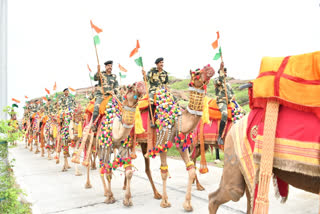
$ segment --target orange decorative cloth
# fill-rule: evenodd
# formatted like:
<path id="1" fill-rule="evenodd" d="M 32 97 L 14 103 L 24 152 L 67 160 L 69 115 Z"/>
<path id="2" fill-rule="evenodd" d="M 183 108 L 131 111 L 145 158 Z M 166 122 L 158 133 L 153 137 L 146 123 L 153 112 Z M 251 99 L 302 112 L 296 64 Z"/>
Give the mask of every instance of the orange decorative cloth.
<path id="1" fill-rule="evenodd" d="M 311 53 L 285 57 L 264 57 L 261 62 L 260 72 L 258 77 L 253 82 L 252 100 L 254 106 L 258 106 L 263 107 L 265 104 L 267 99 L 276 99 L 283 105 L 300 110 L 310 112 L 315 112 L 320 118 L 320 100 L 319 96 L 320 92 L 320 51 Z"/>

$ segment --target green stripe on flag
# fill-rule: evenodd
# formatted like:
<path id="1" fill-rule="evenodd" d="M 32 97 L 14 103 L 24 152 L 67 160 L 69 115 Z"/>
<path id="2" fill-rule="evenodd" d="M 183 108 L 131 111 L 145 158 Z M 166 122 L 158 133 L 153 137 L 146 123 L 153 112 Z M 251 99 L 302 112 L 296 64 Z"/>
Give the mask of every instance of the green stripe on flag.
<path id="1" fill-rule="evenodd" d="M 94 39 L 94 43 L 95 45 L 100 44 L 100 39 L 98 35 L 95 35 L 93 39 Z"/>
<path id="2" fill-rule="evenodd" d="M 91 80 L 94 80 L 94 77 L 90 75 L 92 74 L 89 73 L 89 76 Z"/>
<path id="3" fill-rule="evenodd" d="M 126 78 L 126 75 L 121 73 L 120 71 L 119 74 L 120 78 Z"/>
<path id="4" fill-rule="evenodd" d="M 220 55 L 222 54 L 218 53 L 214 56 L 213 60 L 217 60 L 222 56 Z"/>
<path id="5" fill-rule="evenodd" d="M 219 49 L 219 52 L 215 54 L 215 55 L 213 59 L 214 60 L 218 60 L 221 56 L 222 55 L 221 50 L 221 46 Z"/>
<path id="6" fill-rule="evenodd" d="M 141 67 L 143 67 L 142 57 L 138 57 L 140 58 L 135 59 L 136 64 Z"/>

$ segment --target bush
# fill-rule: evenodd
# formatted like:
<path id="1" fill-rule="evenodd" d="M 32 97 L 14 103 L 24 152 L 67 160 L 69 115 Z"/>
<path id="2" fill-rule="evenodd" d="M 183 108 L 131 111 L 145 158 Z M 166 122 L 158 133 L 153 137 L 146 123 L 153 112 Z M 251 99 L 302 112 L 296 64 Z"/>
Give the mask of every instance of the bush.
<path id="1" fill-rule="evenodd" d="M 24 204 L 22 203 L 18 200 L 20 195 L 20 194 L 24 194 L 23 191 L 16 186 L 14 177 L 13 176 L 11 168 L 13 165 L 13 161 L 8 164 L 7 163 L 7 157 L 8 153 L 7 148 L 7 142 L 1 142 L 0 147 L 0 213 L 5 214 L 27 214 L 31 213 L 31 211 L 28 204 Z"/>

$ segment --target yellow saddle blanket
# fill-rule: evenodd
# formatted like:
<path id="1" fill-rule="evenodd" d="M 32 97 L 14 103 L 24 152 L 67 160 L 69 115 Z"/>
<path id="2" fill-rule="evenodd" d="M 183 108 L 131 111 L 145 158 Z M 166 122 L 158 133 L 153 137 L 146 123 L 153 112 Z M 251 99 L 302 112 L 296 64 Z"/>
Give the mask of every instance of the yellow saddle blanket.
<path id="1" fill-rule="evenodd" d="M 289 105 L 291 104 L 308 107 L 320 107 L 320 101 L 319 97 L 320 91 L 320 51 L 316 52 L 286 57 L 264 57 L 261 62 L 260 72 L 258 77 L 253 82 L 253 99 L 270 98 L 277 99 Z"/>

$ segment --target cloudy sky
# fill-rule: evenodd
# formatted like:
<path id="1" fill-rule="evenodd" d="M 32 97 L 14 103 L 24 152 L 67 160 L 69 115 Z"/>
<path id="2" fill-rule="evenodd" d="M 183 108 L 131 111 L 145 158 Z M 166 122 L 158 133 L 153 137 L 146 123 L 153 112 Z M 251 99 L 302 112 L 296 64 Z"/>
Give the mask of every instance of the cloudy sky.
<path id="1" fill-rule="evenodd" d="M 141 70 L 128 55 L 135 46 L 136 39 L 140 39 L 141 53 L 146 71 L 154 65 L 154 60 L 158 57 L 165 57 L 165 69 L 172 75 L 178 77 L 186 77 L 191 69 L 195 69 L 210 63 L 216 71 L 220 63 L 212 60 L 215 53 L 210 44 L 216 39 L 216 31 L 220 31 L 221 44 L 225 64 L 228 69 L 229 75 L 241 79 L 251 79 L 256 77 L 259 71 L 260 60 L 264 56 L 284 56 L 298 54 L 320 50 L 320 0 L 210 0 L 206 1 L 172 0 L 153 1 L 149 0 L 121 0 L 115 1 L 95 0 L 9 0 L 8 8 L 8 100 L 13 97 L 24 101 L 24 94 L 31 98 L 45 94 L 44 88 L 52 89 L 56 80 L 58 90 L 68 87 L 77 88 L 91 86 L 87 64 L 96 72 L 97 63 L 92 38 L 92 32 L 90 26 L 90 19 L 104 31 L 100 34 L 101 43 L 98 47 L 100 63 L 110 59 L 114 60 L 114 73 L 118 74 L 119 70 L 117 64 L 119 63 L 128 70 L 127 78 L 122 82 L 126 84 L 142 79 Z"/>

